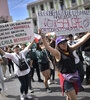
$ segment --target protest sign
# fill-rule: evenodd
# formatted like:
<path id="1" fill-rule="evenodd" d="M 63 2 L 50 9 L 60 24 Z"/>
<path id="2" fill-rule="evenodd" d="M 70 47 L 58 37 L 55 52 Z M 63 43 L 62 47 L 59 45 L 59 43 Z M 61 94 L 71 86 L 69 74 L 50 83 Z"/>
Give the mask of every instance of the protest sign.
<path id="1" fill-rule="evenodd" d="M 0 24 L 0 46 L 6 46 L 10 45 L 19 44 L 25 42 L 29 42 L 33 41 L 34 37 L 34 27 L 32 21 L 33 20 L 26 20 L 24 21 L 16 22 L 6 23 Z"/>
<path id="2" fill-rule="evenodd" d="M 57 36 L 58 35 L 62 35 L 60 34 L 64 35 L 68 34 L 79 33 L 83 32 L 90 31 L 90 10 L 61 10 L 57 11 L 53 10 L 51 11 L 40 11 L 37 13 L 38 23 L 38 28 L 40 28 L 43 33 L 51 32 L 55 32 Z"/>

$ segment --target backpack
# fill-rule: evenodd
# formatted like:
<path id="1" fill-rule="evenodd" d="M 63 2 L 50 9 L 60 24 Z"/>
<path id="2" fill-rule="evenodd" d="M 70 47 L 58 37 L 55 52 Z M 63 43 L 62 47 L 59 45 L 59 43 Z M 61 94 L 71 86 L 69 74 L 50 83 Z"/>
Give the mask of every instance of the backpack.
<path id="1" fill-rule="evenodd" d="M 24 58 L 20 57 L 22 58 L 20 58 L 16 55 L 19 61 L 19 65 L 18 65 L 14 62 L 19 68 L 20 71 L 23 71 L 28 69 L 28 67 L 27 63 L 26 63 Z"/>
<path id="2" fill-rule="evenodd" d="M 21 59 L 19 59 L 19 63 L 18 68 L 19 66 L 20 71 L 23 71 L 28 69 L 28 66 L 23 58 Z"/>

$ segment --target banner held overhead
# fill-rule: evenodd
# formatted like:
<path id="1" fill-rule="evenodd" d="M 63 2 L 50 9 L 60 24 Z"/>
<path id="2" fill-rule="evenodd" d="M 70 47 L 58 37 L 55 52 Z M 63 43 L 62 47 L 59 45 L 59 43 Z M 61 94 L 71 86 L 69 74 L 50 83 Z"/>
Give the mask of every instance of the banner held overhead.
<path id="1" fill-rule="evenodd" d="M 38 23 L 38 28 L 40 28 L 43 33 L 54 32 L 56 32 L 56 35 L 62 35 L 60 34 L 64 35 L 68 34 L 79 33 L 83 32 L 90 31 L 90 10 L 60 10 L 58 11 L 53 10 L 49 11 L 40 11 L 37 13 Z"/>

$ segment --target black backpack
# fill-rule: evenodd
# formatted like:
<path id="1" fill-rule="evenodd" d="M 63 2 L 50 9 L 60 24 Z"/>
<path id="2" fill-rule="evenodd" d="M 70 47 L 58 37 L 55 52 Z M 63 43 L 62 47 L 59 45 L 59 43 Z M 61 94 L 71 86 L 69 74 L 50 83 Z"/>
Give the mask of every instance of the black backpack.
<path id="1" fill-rule="evenodd" d="M 28 68 L 27 62 L 26 64 L 24 57 L 23 59 L 22 57 L 20 58 L 16 55 L 19 61 L 19 65 L 18 65 L 15 63 L 19 68 L 21 72 L 22 71 L 29 69 Z"/>

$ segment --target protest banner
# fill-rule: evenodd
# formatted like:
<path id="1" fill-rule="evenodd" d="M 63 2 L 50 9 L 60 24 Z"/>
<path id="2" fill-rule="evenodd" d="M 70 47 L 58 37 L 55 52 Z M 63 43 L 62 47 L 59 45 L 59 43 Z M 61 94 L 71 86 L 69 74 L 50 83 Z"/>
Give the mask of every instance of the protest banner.
<path id="1" fill-rule="evenodd" d="M 49 11 L 40 11 L 37 13 L 38 23 L 38 28 L 40 28 L 43 33 L 54 32 L 57 34 L 55 35 L 64 35 L 68 34 L 79 33 L 83 32 L 90 31 L 90 10 L 60 10 L 58 11 L 53 10 Z"/>
<path id="2" fill-rule="evenodd" d="M 4 46 L 12 45 L 17 44 L 28 42 L 29 42 L 33 41 L 34 37 L 34 27 L 32 21 L 33 20 L 27 20 L 23 21 L 17 22 L 6 23 L 0 24 L 0 45 L 1 47 Z"/>

